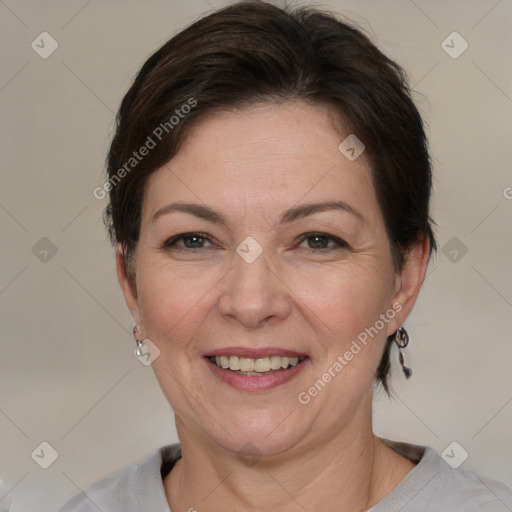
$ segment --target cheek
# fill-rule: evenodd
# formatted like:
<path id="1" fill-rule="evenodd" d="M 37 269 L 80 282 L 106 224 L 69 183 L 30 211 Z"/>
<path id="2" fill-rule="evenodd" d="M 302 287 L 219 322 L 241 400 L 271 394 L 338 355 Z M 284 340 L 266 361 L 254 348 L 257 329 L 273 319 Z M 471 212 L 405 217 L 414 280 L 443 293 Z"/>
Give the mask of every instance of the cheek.
<path id="1" fill-rule="evenodd" d="M 292 317 L 285 320 L 297 337 L 307 331 L 325 358 L 332 358 L 332 353 L 342 351 L 365 330 L 372 327 L 389 305 L 391 284 L 385 278 L 378 261 L 372 258 L 362 259 L 357 262 L 331 265 L 310 265 L 301 267 L 281 267 L 280 278 L 284 284 L 280 293 L 287 294 L 290 301 L 294 303 Z M 137 271 L 137 283 L 142 323 L 146 336 L 156 343 L 170 365 L 174 366 L 181 357 L 197 355 L 194 351 L 199 335 L 218 338 L 213 331 L 223 323 L 216 306 L 220 298 L 220 289 L 226 290 L 222 280 L 229 269 L 225 266 L 205 266 L 198 270 L 197 266 L 160 264 L 148 256 L 139 258 L 140 265 Z M 380 331 L 378 336 L 372 336 L 370 340 L 381 337 Z"/>
<path id="2" fill-rule="evenodd" d="M 211 299 L 215 292 L 215 285 L 223 275 L 213 270 L 198 272 L 184 266 L 172 268 L 167 266 L 161 267 L 150 261 L 146 263 L 141 258 L 137 282 L 139 303 L 142 324 L 148 337 L 158 344 L 162 351 L 193 339 L 197 331 L 204 320 L 208 310 L 211 306 Z"/>
<path id="3" fill-rule="evenodd" d="M 296 276 L 291 287 L 298 299 L 297 303 L 306 306 L 305 310 L 310 309 L 319 319 L 319 325 L 323 325 L 323 331 L 335 338 L 341 343 L 351 340 L 366 328 L 372 326 L 389 306 L 389 301 L 392 295 L 392 280 L 385 277 L 378 263 L 374 261 L 368 261 L 363 264 L 347 264 L 342 266 L 326 268 L 308 276 Z"/>
<path id="4" fill-rule="evenodd" d="M 362 389 L 367 389 L 373 384 L 375 372 L 380 360 L 387 334 L 386 328 L 394 313 L 381 320 L 390 308 L 390 300 L 392 296 L 392 281 L 377 263 L 367 261 L 366 264 L 350 265 L 318 275 L 313 279 L 297 281 L 294 290 L 299 299 L 296 303 L 305 305 L 301 312 L 305 316 L 312 327 L 318 357 L 314 369 L 315 379 L 332 382 L 331 393 L 327 393 L 323 400 L 337 402 L 341 393 L 349 403 L 349 396 L 359 396 Z"/>

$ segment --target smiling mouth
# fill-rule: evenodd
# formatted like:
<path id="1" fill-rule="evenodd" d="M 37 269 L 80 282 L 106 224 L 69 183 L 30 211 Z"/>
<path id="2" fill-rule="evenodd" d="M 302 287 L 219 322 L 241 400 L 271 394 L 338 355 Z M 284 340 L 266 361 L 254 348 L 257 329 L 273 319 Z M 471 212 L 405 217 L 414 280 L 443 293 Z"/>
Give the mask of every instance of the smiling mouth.
<path id="1" fill-rule="evenodd" d="M 208 359 L 220 368 L 234 373 L 239 375 L 250 376 L 262 376 L 277 372 L 286 371 L 299 365 L 306 359 L 306 356 L 295 357 L 279 356 L 273 356 L 253 359 L 235 356 L 209 356 Z"/>

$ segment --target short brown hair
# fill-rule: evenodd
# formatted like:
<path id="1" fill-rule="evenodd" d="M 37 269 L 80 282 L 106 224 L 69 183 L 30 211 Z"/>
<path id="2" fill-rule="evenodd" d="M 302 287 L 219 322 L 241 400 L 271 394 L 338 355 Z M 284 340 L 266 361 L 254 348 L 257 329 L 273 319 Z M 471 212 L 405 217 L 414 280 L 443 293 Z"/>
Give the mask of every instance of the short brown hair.
<path id="1" fill-rule="evenodd" d="M 259 1 L 241 1 L 203 17 L 168 41 L 146 61 L 123 100 L 118 113 L 116 130 L 107 159 L 110 200 L 105 210 L 104 218 L 112 243 L 122 243 L 126 258 L 128 275 L 133 272 L 133 260 L 138 240 L 144 191 L 149 176 L 173 157 L 182 145 L 191 126 L 207 113 L 220 108 L 241 108 L 260 102 L 295 100 L 331 105 L 365 146 L 377 197 L 384 218 L 396 271 L 402 269 L 407 251 L 419 237 L 428 237 L 431 251 L 437 248 L 429 212 L 431 188 L 431 164 L 422 119 L 412 100 L 406 76 L 401 67 L 382 53 L 360 30 L 330 14 L 309 7 L 281 8 Z M 389 356 L 392 340 L 389 336 L 375 377 L 388 393 Z M 135 151 L 144 146 L 155 132 L 161 126 L 157 145 L 128 167 Z M 184 110 L 184 105 L 194 106 Z"/>

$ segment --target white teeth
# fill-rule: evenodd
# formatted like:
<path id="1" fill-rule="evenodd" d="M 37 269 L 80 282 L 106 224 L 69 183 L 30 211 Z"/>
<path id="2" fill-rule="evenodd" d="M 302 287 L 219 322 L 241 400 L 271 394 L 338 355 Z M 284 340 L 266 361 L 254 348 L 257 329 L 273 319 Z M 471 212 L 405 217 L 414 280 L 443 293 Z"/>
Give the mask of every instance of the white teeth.
<path id="1" fill-rule="evenodd" d="M 239 358 L 236 356 L 232 356 L 228 358 L 229 360 L 229 369 L 233 371 L 241 370 L 240 369 Z"/>
<path id="2" fill-rule="evenodd" d="M 254 371 L 257 372 L 261 372 L 261 373 L 270 371 L 271 367 L 270 364 L 270 360 L 269 356 L 264 358 L 256 359 L 255 364 Z"/>
<path id="3" fill-rule="evenodd" d="M 240 370 L 244 372 L 251 372 L 255 370 L 255 361 L 254 359 L 240 358 Z"/>
<path id="4" fill-rule="evenodd" d="M 270 363 L 271 369 L 276 370 L 280 369 L 281 367 L 281 357 L 279 356 L 271 356 L 270 359 Z"/>
<path id="5" fill-rule="evenodd" d="M 235 356 L 212 356 L 211 359 L 219 367 L 233 371 L 238 371 L 246 375 L 251 375 L 256 373 L 260 374 L 297 366 L 305 357 L 300 357 L 274 356 L 253 359 Z"/>

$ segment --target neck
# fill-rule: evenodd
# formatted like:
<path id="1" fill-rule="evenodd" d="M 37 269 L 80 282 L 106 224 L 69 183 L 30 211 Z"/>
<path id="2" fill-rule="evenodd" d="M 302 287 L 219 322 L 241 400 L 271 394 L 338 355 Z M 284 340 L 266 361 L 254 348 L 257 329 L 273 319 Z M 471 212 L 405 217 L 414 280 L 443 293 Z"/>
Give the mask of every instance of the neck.
<path id="1" fill-rule="evenodd" d="M 372 431 L 371 420 L 365 424 L 357 423 L 357 429 L 348 425 L 331 436 L 326 435 L 305 449 L 297 446 L 293 453 L 270 457 L 264 456 L 255 465 L 248 465 L 234 453 L 187 429 L 177 417 L 176 422 L 181 443 L 183 456 L 163 482 L 172 512 L 189 512 L 195 510 L 203 512 L 232 509 L 249 512 L 271 509 L 289 512 L 300 510 L 321 510 L 325 512 L 362 512 L 368 510 L 390 492 L 415 465 L 399 455 L 377 438 Z"/>

